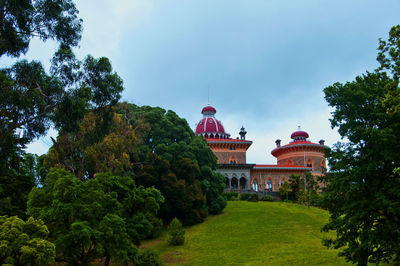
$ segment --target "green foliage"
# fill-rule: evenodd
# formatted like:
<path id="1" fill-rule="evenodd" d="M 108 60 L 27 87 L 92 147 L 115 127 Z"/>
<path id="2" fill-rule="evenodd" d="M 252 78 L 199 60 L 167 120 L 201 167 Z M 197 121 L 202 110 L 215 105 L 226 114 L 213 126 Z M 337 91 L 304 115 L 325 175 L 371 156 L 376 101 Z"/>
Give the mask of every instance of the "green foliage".
<path id="1" fill-rule="evenodd" d="M 32 164 L 28 167 L 24 167 L 24 163 L 28 162 L 27 158 L 23 158 L 26 145 L 34 139 L 44 135 L 50 127 L 54 126 L 63 133 L 76 131 L 85 114 L 94 109 L 103 119 L 107 121 L 109 105 L 113 105 L 119 100 L 122 89 L 122 81 L 112 68 L 108 59 L 103 57 L 98 59 L 88 56 L 82 61 L 77 60 L 72 52 L 71 48 L 78 45 L 81 35 L 81 20 L 77 18 L 78 11 L 71 0 L 60 1 L 40 0 L 24 1 L 0 1 L 0 56 L 7 55 L 14 57 L 18 57 L 27 51 L 32 37 L 38 37 L 42 40 L 53 39 L 59 43 L 59 49 L 55 54 L 51 63 L 50 74 L 46 72 L 42 64 L 37 61 L 20 60 L 8 67 L 0 69 L 0 174 L 1 184 L 8 184 L 0 188 L 1 214 L 17 214 L 22 216 L 25 211 L 26 195 L 32 187 L 30 182 L 34 173 L 35 180 L 41 182 L 46 173 L 50 167 L 42 167 L 46 164 L 41 157 L 39 164 L 40 168 L 36 169 Z M 21 192 L 14 193 L 14 188 L 21 185 Z M 78 157 L 82 155 L 77 153 L 73 155 Z"/>
<path id="2" fill-rule="evenodd" d="M 223 176 L 215 172 L 217 164 L 215 156 L 208 146 L 204 138 L 195 136 L 185 120 L 179 117 L 172 111 L 166 111 L 158 107 L 138 106 L 132 104 L 122 103 L 117 108 L 117 112 L 123 116 L 134 128 L 138 140 L 137 153 L 137 159 L 143 164 L 137 164 L 134 170 L 137 174 L 137 184 L 149 187 L 153 186 L 161 191 L 165 199 L 160 211 L 160 216 L 166 223 L 176 217 L 186 225 L 202 222 L 208 213 L 215 214 L 221 213 L 226 205 L 226 199 L 222 196 L 225 186 L 225 180 Z"/>
<path id="3" fill-rule="evenodd" d="M 55 246 L 50 242 L 47 239 L 49 232 L 47 228 L 41 220 L 35 220 L 34 218 L 30 217 L 26 222 L 15 216 L 11 217 L 4 216 L 0 216 L 0 264 L 21 265 L 52 265 L 55 260 Z"/>
<path id="4" fill-rule="evenodd" d="M 324 231 L 336 230 L 336 238 L 329 238 L 324 241 L 324 245 L 336 248 L 341 248 L 340 255 L 345 257 L 348 261 L 367 266 L 367 262 L 374 263 L 387 262 L 393 259 L 399 262 L 400 252 L 398 241 L 400 234 L 398 227 L 400 216 L 400 179 L 393 173 L 393 169 L 400 166 L 400 137 L 399 113 L 388 114 L 383 102 L 388 93 L 389 86 L 393 81 L 384 73 L 367 73 L 346 84 L 336 83 L 324 89 L 326 99 L 330 106 L 334 108 L 331 121 L 332 127 L 337 127 L 340 134 L 343 138 L 347 138 L 347 143 L 337 143 L 328 154 L 330 172 L 325 179 L 327 187 L 323 195 L 322 206 L 328 209 L 331 215 L 330 221 L 324 227 Z"/>
<path id="5" fill-rule="evenodd" d="M 152 249 L 148 248 L 139 251 L 135 258 L 134 263 L 135 266 L 159 266 L 163 265 L 162 260 L 159 254 L 159 253 Z"/>
<path id="6" fill-rule="evenodd" d="M 378 70 L 382 71 L 386 71 L 392 74 L 392 80 L 389 80 L 385 86 L 387 91 L 383 103 L 385 107 L 388 114 L 394 115 L 398 115 L 400 112 L 400 89 L 399 85 L 400 75 L 400 25 L 392 27 L 390 31 L 388 40 L 379 39 L 379 43 L 377 60 L 380 64 L 380 68 Z"/>
<path id="7" fill-rule="evenodd" d="M 291 191 L 292 186 L 291 185 L 290 183 L 285 181 L 279 188 L 279 195 L 282 200 L 288 200 L 289 198 L 289 194 Z"/>
<path id="8" fill-rule="evenodd" d="M 240 196 L 240 200 L 244 201 L 257 202 L 258 200 L 258 194 L 254 193 L 243 193 L 239 194 Z"/>
<path id="9" fill-rule="evenodd" d="M 289 199 L 296 201 L 298 197 L 298 193 L 301 189 L 304 182 L 302 182 L 302 180 L 301 175 L 292 175 L 290 176 L 288 181 L 290 185 L 291 193 L 289 193 Z"/>
<path id="10" fill-rule="evenodd" d="M 36 156 L 32 154 L 24 154 L 19 160 L 19 164 L 14 167 L 17 169 L 5 169 L 0 175 L 0 214 L 11 216 L 18 216 L 22 218 L 26 218 L 26 211 L 28 195 L 35 184 L 35 180 L 37 177 L 37 173 L 35 168 L 36 164 Z"/>
<path id="11" fill-rule="evenodd" d="M 185 231 L 182 226 L 181 222 L 176 218 L 174 218 L 170 223 L 168 227 L 168 237 L 167 241 L 170 245 L 175 246 L 183 245 L 185 240 Z"/>
<path id="12" fill-rule="evenodd" d="M 307 205 L 308 207 L 311 205 L 318 205 L 318 198 L 319 194 L 318 192 L 319 188 L 318 185 L 317 178 L 313 176 L 310 172 L 306 172 L 302 175 L 291 175 L 289 178 L 289 182 L 287 187 L 282 188 L 282 193 L 285 192 L 286 200 L 290 199 L 298 203 Z"/>
<path id="13" fill-rule="evenodd" d="M 77 18 L 78 11 L 71 0 L 59 1 L 37 0 L 31 1 L 2 1 L 0 5 L 0 25 L 2 25 L 0 32 L 0 57 L 5 54 L 17 57 L 22 53 L 26 53 L 28 49 L 30 41 L 33 37 L 39 37 L 41 40 L 54 39 L 62 46 L 66 47 L 71 46 L 77 46 L 81 36 L 82 27 L 81 20 Z"/>
<path id="14" fill-rule="evenodd" d="M 267 196 L 263 196 L 261 199 L 261 201 L 266 201 L 273 202 L 274 200 L 274 198 L 270 195 L 265 195 Z"/>
<path id="15" fill-rule="evenodd" d="M 110 121 L 105 122 L 102 116 L 93 112 L 89 112 L 84 116 L 82 121 L 78 125 L 79 129 L 75 132 L 62 133 L 57 137 L 57 141 L 49 151 L 47 155 L 42 158 L 43 164 L 46 168 L 56 167 L 62 165 L 73 173 L 82 180 L 94 177 L 95 173 L 102 172 L 111 172 L 118 175 L 129 175 L 133 170 L 132 156 L 136 149 L 137 145 L 137 141 L 135 133 L 132 127 L 118 114 L 109 112 Z M 107 124 L 106 128 L 103 127 L 106 122 Z"/>
<path id="16" fill-rule="evenodd" d="M 44 220 L 52 233 L 52 237 L 57 248 L 57 257 L 69 263 L 87 264 L 99 257 L 113 258 L 118 261 L 125 262 L 132 260 L 137 250 L 132 247 L 131 243 L 140 244 L 140 240 L 152 235 L 153 221 L 158 221 L 155 217 L 163 198 L 159 192 L 153 188 L 136 187 L 132 177 L 121 177 L 106 173 L 96 174 L 96 178 L 83 182 L 66 170 L 52 168 L 49 172 L 42 188 L 34 188 L 29 196 L 28 207 L 28 214 L 38 218 Z"/>
<path id="17" fill-rule="evenodd" d="M 228 201 L 234 200 L 238 200 L 239 198 L 239 193 L 235 192 L 224 192 L 223 195 Z"/>

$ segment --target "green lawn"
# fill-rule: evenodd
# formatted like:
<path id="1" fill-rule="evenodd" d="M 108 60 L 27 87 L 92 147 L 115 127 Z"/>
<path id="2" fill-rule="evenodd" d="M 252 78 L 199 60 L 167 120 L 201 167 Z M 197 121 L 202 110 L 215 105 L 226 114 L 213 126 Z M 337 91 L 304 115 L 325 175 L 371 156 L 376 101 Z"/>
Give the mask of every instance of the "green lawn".
<path id="1" fill-rule="evenodd" d="M 257 202 L 231 201 L 221 215 L 208 217 L 204 223 L 186 228 L 186 240 L 184 245 L 179 247 L 169 247 L 163 237 L 159 239 L 145 242 L 143 246 L 151 246 L 160 252 L 166 265 L 305 265 L 341 265 L 346 264 L 342 258 L 337 258 L 337 250 L 329 250 L 322 246 L 321 238 L 325 235 L 319 231 L 328 218 L 328 212 L 315 208 L 306 209 L 307 207 L 295 204 L 276 202 Z"/>

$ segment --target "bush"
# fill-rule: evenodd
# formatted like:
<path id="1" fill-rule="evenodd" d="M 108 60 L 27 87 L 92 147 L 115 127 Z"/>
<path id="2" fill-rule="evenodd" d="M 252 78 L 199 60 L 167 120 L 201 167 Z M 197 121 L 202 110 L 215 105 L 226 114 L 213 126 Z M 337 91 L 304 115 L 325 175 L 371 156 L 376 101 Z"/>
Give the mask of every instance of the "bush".
<path id="1" fill-rule="evenodd" d="M 274 198 L 272 196 L 268 195 L 265 196 L 260 200 L 265 201 L 273 202 L 274 200 Z"/>
<path id="2" fill-rule="evenodd" d="M 159 253 L 158 253 L 152 249 L 149 248 L 139 251 L 134 260 L 134 265 L 137 266 L 159 266 L 163 265 L 162 259 L 160 257 Z"/>
<path id="3" fill-rule="evenodd" d="M 239 194 L 235 192 L 224 192 L 223 194 L 225 198 L 229 201 L 234 200 L 238 200 L 238 198 Z"/>
<path id="4" fill-rule="evenodd" d="M 247 201 L 251 198 L 253 194 L 251 193 L 241 193 L 240 196 L 240 200 L 243 201 Z"/>
<path id="5" fill-rule="evenodd" d="M 258 199 L 258 195 L 259 194 L 253 193 L 249 195 L 247 199 L 247 201 L 254 202 L 258 202 L 259 198 Z"/>
<path id="6" fill-rule="evenodd" d="M 291 187 L 290 183 L 289 183 L 285 181 L 279 188 L 279 195 L 282 200 L 288 200 L 289 198 L 289 194 L 291 191 Z"/>
<path id="7" fill-rule="evenodd" d="M 171 245 L 175 246 L 182 245 L 184 244 L 185 236 L 185 231 L 182 227 L 182 225 L 180 221 L 176 218 L 174 218 L 171 222 L 168 227 L 168 243 Z"/>

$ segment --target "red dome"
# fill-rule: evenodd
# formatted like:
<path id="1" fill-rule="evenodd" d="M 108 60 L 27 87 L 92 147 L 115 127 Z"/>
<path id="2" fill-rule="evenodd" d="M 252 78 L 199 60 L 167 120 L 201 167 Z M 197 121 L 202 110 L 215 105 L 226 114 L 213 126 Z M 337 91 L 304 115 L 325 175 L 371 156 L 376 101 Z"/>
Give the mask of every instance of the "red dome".
<path id="1" fill-rule="evenodd" d="M 203 119 L 200 120 L 196 127 L 195 134 L 198 135 L 204 136 L 206 138 L 228 139 L 231 136 L 227 133 L 226 133 L 222 124 L 221 121 L 217 120 L 214 116 L 216 112 L 215 108 L 209 105 L 202 109 Z"/>
<path id="2" fill-rule="evenodd" d="M 206 133 L 221 133 L 225 134 L 224 128 L 221 122 L 218 120 L 212 117 L 208 117 L 200 120 L 200 121 L 197 125 L 195 133 L 197 134 Z"/>
<path id="3" fill-rule="evenodd" d="M 213 107 L 209 105 L 205 107 L 204 107 L 201 112 L 203 114 L 206 112 L 210 112 L 215 114 L 216 113 L 216 109 Z"/>
<path id="4" fill-rule="evenodd" d="M 292 133 L 291 136 L 292 139 L 299 139 L 297 138 L 305 139 L 309 137 L 308 133 L 304 131 L 296 131 Z"/>

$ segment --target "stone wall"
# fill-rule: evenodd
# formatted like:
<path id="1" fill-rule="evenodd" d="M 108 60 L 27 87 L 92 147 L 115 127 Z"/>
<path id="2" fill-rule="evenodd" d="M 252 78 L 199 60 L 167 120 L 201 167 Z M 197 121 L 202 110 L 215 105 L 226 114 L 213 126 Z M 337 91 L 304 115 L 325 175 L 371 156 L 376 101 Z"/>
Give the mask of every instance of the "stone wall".
<path id="1" fill-rule="evenodd" d="M 229 161 L 232 157 L 233 155 L 237 160 L 237 164 L 246 164 L 246 152 L 230 151 L 222 152 L 214 151 L 215 154 L 218 159 L 218 163 L 221 164 L 230 164 L 230 161 Z"/>
<path id="2" fill-rule="evenodd" d="M 306 164 L 304 164 L 304 156 L 299 156 L 286 158 L 284 159 L 278 160 L 278 164 L 281 165 L 287 165 L 289 160 L 290 160 L 295 164 L 293 165 L 302 166 L 307 166 L 307 163 L 311 161 L 313 170 L 311 171 L 319 172 L 323 171 L 322 166 L 322 165 L 325 165 L 325 157 L 324 159 L 323 155 L 317 156 L 307 156 L 306 154 L 305 161 L 306 159 Z"/>

